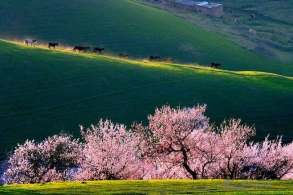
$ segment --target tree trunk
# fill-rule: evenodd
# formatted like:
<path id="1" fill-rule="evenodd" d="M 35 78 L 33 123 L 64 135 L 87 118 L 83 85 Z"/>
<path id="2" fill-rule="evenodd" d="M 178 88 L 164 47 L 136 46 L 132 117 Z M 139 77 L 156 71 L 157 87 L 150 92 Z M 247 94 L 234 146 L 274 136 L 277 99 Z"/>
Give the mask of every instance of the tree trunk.
<path id="1" fill-rule="evenodd" d="M 187 171 L 187 172 L 191 174 L 192 178 L 193 179 L 197 179 L 197 175 L 196 172 L 191 169 L 187 163 L 188 159 L 188 157 L 185 149 L 183 148 L 181 148 L 182 153 L 184 158 L 184 160 L 182 164 L 183 166 Z"/>

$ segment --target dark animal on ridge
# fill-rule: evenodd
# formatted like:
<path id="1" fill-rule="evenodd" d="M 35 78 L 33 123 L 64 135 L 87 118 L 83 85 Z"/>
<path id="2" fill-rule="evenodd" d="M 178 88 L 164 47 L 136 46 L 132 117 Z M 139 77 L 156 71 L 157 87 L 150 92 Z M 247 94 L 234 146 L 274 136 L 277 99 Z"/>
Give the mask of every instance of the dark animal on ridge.
<path id="1" fill-rule="evenodd" d="M 28 46 L 29 42 L 30 43 L 32 47 L 32 45 L 35 46 L 34 42 L 35 43 L 38 41 L 36 40 L 26 39 L 24 42 L 24 44 Z"/>
<path id="2" fill-rule="evenodd" d="M 174 59 L 172 58 L 165 58 L 164 57 L 163 62 L 172 63 Z"/>
<path id="3" fill-rule="evenodd" d="M 149 59 L 149 61 L 159 61 L 157 60 L 161 57 L 157 56 L 150 56 Z"/>
<path id="4" fill-rule="evenodd" d="M 130 56 L 127 54 L 119 54 L 119 58 L 128 58 Z"/>
<path id="5" fill-rule="evenodd" d="M 218 68 L 216 67 L 220 66 L 222 65 L 220 63 L 216 63 L 212 62 L 211 64 L 210 62 L 210 67 L 213 68 Z"/>
<path id="6" fill-rule="evenodd" d="M 98 50 L 99 54 L 102 54 L 102 51 L 106 49 L 102 48 L 99 48 L 95 47 L 93 50 L 93 51 L 95 54 Z"/>
<path id="7" fill-rule="evenodd" d="M 50 49 L 54 48 L 55 50 L 55 46 L 58 46 L 58 43 L 51 43 L 51 41 L 48 45 L 49 50 Z"/>
<path id="8" fill-rule="evenodd" d="M 83 51 L 82 52 L 86 53 L 86 50 L 91 48 L 89 47 L 79 46 L 75 46 L 73 50 L 74 51 L 78 50 L 79 52 Z"/>

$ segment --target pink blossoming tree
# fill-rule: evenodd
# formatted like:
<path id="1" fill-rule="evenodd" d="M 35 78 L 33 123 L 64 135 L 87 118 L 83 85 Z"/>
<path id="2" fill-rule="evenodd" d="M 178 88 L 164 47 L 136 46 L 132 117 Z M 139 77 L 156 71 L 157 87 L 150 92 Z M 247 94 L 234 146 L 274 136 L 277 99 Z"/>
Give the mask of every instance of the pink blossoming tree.
<path id="1" fill-rule="evenodd" d="M 154 115 L 148 115 L 149 124 L 146 128 L 141 125 L 136 125 L 135 129 L 140 132 L 141 138 L 141 149 L 144 157 L 152 159 L 157 168 L 158 172 L 160 172 L 163 178 L 188 178 L 197 179 L 199 174 L 197 170 L 198 163 L 199 163 L 197 146 L 204 135 L 204 131 L 209 131 L 208 118 L 203 115 L 206 108 L 206 105 L 185 109 L 173 109 L 168 106 L 164 106 L 160 109 L 156 109 Z"/>
<path id="2" fill-rule="evenodd" d="M 141 137 L 141 147 L 143 155 L 152 160 L 163 178 L 190 178 L 194 179 L 203 178 L 227 178 L 234 179 L 238 177 L 245 158 L 243 151 L 247 144 L 246 143 L 249 138 L 255 134 L 255 129 L 244 125 L 240 125 L 240 120 L 231 119 L 222 123 L 220 127 L 213 127 L 208 124 L 208 118 L 203 115 L 207 105 L 203 105 L 191 108 L 182 108 L 173 109 L 168 106 L 164 106 L 160 109 L 156 109 L 154 115 L 148 115 L 149 125 L 144 128 L 141 124 L 134 127 L 140 131 Z"/>
<path id="3" fill-rule="evenodd" d="M 220 178 L 235 179 L 239 176 L 239 172 L 242 168 L 245 159 L 247 159 L 247 155 L 244 151 L 247 145 L 247 142 L 250 137 L 255 135 L 255 129 L 246 125 L 241 125 L 241 119 L 236 120 L 231 118 L 231 120 L 223 122 L 220 126 L 215 128 L 216 133 L 218 138 L 218 143 L 215 147 L 219 149 L 221 154 L 220 160 L 218 161 L 219 175 Z"/>
<path id="4" fill-rule="evenodd" d="M 79 141 L 76 139 L 72 139 L 72 136 L 65 134 L 61 134 L 50 137 L 39 143 L 32 141 L 27 140 L 23 145 L 18 145 L 14 152 L 10 157 L 8 161 L 8 167 L 4 174 L 5 183 L 40 183 L 54 181 L 67 180 L 69 176 L 68 170 L 77 166 L 81 153 L 81 149 Z"/>
<path id="5" fill-rule="evenodd" d="M 247 170 L 245 173 L 244 178 L 261 179 L 280 179 L 284 178 L 289 175 L 293 172 L 293 143 L 287 144 L 282 145 L 282 137 L 278 137 L 277 139 L 273 140 L 269 140 L 267 136 L 263 142 L 259 143 L 254 143 L 256 144 L 251 143 L 249 147 L 247 147 L 247 155 L 248 159 L 246 162 L 246 166 Z"/>
<path id="6" fill-rule="evenodd" d="M 211 178 L 234 179 L 293 179 L 293 143 L 283 145 L 281 137 L 270 141 L 267 136 L 264 141 L 259 143 L 248 142 L 251 137 L 255 135 L 255 128 L 246 125 L 242 125 L 240 119 L 225 120 L 220 126 L 209 125 L 209 120 L 204 114 L 207 105 L 199 105 L 191 108 L 173 108 L 166 106 L 156 109 L 154 114 L 148 116 L 149 125 L 135 124 L 128 130 L 124 124 L 114 124 L 109 120 L 100 120 L 98 124 L 86 129 L 80 125 L 81 130 L 82 142 L 77 139 L 73 139 L 71 135 L 63 134 L 52 136 L 39 143 L 27 140 L 23 145 L 18 145 L 8 160 L 8 167 L 3 176 L 5 183 L 38 183 L 73 179 L 78 180 L 103 180 L 126 179 L 151 179 L 174 178 L 200 179 Z"/>
<path id="7" fill-rule="evenodd" d="M 118 124 L 114 125 L 111 121 L 107 120 L 103 121 L 101 119 L 97 126 L 93 125 L 85 130 L 81 125 L 81 133 L 84 140 L 83 152 L 83 160 L 81 161 L 81 165 L 79 169 L 79 172 L 76 176 L 77 179 L 92 180 L 129 179 L 134 179 L 141 178 L 140 171 L 140 166 L 141 164 L 139 159 L 140 155 L 139 146 L 139 141 L 136 135 L 125 127 L 124 125 Z"/>

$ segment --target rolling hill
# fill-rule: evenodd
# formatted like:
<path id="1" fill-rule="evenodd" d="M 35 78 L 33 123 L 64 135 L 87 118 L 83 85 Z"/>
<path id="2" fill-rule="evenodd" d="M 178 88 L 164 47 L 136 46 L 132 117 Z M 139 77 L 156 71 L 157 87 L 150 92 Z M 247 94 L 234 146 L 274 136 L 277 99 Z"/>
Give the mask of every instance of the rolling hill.
<path id="1" fill-rule="evenodd" d="M 0 103 L 0 149 L 3 155 L 12 146 L 27 139 L 39 140 L 62 131 L 68 132 L 78 136 L 80 123 L 87 128 L 90 124 L 96 124 L 100 118 L 107 118 L 116 123 L 122 123 L 130 127 L 133 121 L 142 121 L 145 125 L 148 114 L 153 114 L 155 108 L 167 104 L 174 106 L 189 107 L 199 104 L 207 104 L 208 108 L 206 113 L 212 123 L 218 124 L 226 118 L 241 118 L 244 124 L 255 125 L 257 132 L 255 140 L 262 140 L 268 133 L 273 137 L 280 134 L 284 135 L 284 141 L 292 141 L 292 103 L 293 92 L 291 88 L 293 81 L 292 77 L 268 73 L 251 71 L 231 71 L 207 68 L 203 66 L 196 66 L 127 60 L 109 56 L 74 52 L 66 50 L 51 50 L 39 47 L 29 47 L 0 40 L 0 70 L 1 74 Z"/>
<path id="2" fill-rule="evenodd" d="M 165 10 L 169 13 L 185 19 L 195 25 L 210 31 L 221 35 L 232 40 L 240 46 L 257 54 L 265 56 L 269 58 L 292 64 L 293 57 L 292 53 L 293 49 L 293 37 L 292 33 L 293 27 L 293 16 L 291 11 L 293 8 L 292 2 L 288 0 L 280 1 L 271 0 L 255 1 L 231 0 L 218 0 L 213 2 L 223 3 L 224 15 L 220 18 L 211 17 L 201 14 L 183 10 L 169 4 L 162 3 L 159 1 L 139 0 L 140 2 Z M 235 23 L 235 19 L 237 19 L 238 23 Z M 250 29 L 254 30 L 252 34 Z"/>
<path id="3" fill-rule="evenodd" d="M 293 70 L 289 64 L 261 56 L 240 47 L 232 40 L 216 33 L 210 32 L 161 10 L 130 0 L 116 0 L 60 1 L 54 0 L 43 2 L 37 2 L 17 0 L 13 1 L 3 0 L 0 6 L 0 73 L 0 147 L 1 157 L 15 145 L 27 139 L 39 140 L 62 131 L 79 136 L 79 123 L 86 127 L 102 118 L 107 118 L 116 123 L 122 123 L 130 127 L 133 121 L 141 121 L 146 124 L 147 114 L 153 114 L 155 108 L 167 104 L 174 106 L 189 107 L 199 104 L 207 104 L 207 114 L 211 122 L 218 124 L 226 118 L 241 118 L 244 124 L 255 125 L 257 132 L 255 140 L 260 141 L 269 133 L 273 139 L 276 135 L 284 135 L 285 142 L 292 141 Z M 90 53 L 79 53 L 71 51 L 74 45 L 82 45 L 91 47 L 105 47 L 104 56 Z M 149 55 L 157 55 L 176 58 L 174 64 L 146 61 Z M 22 41 L 27 38 L 38 39 L 37 47 L 26 47 Z M 206 66 L 211 62 L 222 62 L 222 69 L 212 69 Z M 59 48 L 50 51 L 47 47 L 48 42 L 59 42 Z M 120 53 L 130 54 L 130 60 L 123 60 L 116 57 Z"/>
<path id="4" fill-rule="evenodd" d="M 15 0 L 16 1 L 2 0 L 0 10 L 0 37 L 3 39 L 23 42 L 27 38 L 39 40 L 39 45 L 43 44 L 46 45 L 50 42 L 58 42 L 61 47 L 72 47 L 76 45 L 82 45 L 92 47 L 105 47 L 105 53 L 116 56 L 120 53 L 128 53 L 132 59 L 140 59 L 147 58 L 151 55 L 158 55 L 162 57 L 173 57 L 177 63 L 197 63 L 208 66 L 212 62 L 219 62 L 223 64 L 223 68 L 229 70 L 250 70 L 270 72 L 286 75 L 293 75 L 292 65 L 287 64 L 261 56 L 240 47 L 233 40 L 214 32 L 210 32 L 192 24 L 184 19 L 174 16 L 164 11 L 145 5 L 139 3 L 133 0 L 89 0 L 84 2 L 79 0 L 65 1 L 52 0 L 47 2 L 38 2 Z"/>

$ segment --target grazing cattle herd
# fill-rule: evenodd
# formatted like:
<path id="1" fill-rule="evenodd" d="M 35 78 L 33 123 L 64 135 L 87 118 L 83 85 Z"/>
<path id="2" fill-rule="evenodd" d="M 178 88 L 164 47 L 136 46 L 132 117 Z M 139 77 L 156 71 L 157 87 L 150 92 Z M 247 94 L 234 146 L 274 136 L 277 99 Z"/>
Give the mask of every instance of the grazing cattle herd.
<path id="1" fill-rule="evenodd" d="M 76 51 L 86 53 L 86 50 L 89 49 L 90 49 L 90 47 L 84 46 L 74 46 L 73 51 Z M 33 39 L 26 39 L 24 42 L 24 44 L 28 46 L 30 44 L 31 46 L 35 46 L 35 43 L 37 43 L 37 40 Z M 98 47 L 94 47 L 93 52 L 94 53 L 96 53 L 103 54 L 101 53 L 105 50 L 104 46 L 103 48 Z M 160 58 L 160 56 L 155 56 L 151 55 L 150 57 L 149 55 L 149 61 L 153 61 L 157 62 Z M 56 46 L 58 46 L 58 43 L 49 42 L 48 44 L 48 48 L 51 49 L 55 49 Z M 210 65 L 211 68 L 216 68 L 222 65 L 220 64 L 222 63 L 217 63 L 214 62 L 210 63 Z M 164 57 L 163 62 L 167 63 L 171 63 L 175 60 L 172 58 L 165 58 Z M 128 56 L 130 55 L 121 53 L 118 55 L 120 59 L 121 58 L 126 59 L 130 57 Z"/>

